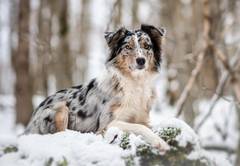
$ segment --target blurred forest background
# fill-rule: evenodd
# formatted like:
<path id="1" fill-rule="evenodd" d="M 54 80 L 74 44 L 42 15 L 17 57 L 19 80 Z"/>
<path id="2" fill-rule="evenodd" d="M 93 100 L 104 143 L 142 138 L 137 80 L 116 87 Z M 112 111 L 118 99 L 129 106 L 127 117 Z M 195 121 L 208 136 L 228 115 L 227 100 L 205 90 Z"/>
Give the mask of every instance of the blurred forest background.
<path id="1" fill-rule="evenodd" d="M 240 129 L 240 83 L 239 79 L 240 69 L 240 0 L 105 0 L 0 0 L 0 96 L 14 96 L 16 115 L 16 123 L 27 124 L 33 110 L 36 96 L 45 97 L 52 94 L 57 90 L 75 85 L 81 84 L 101 73 L 106 58 L 108 54 L 104 38 L 104 32 L 114 30 L 122 26 L 132 29 L 137 28 L 143 23 L 165 28 L 167 32 L 164 44 L 164 51 L 161 75 L 159 92 L 162 96 L 155 111 L 162 111 L 166 108 L 172 107 L 172 114 L 183 119 L 201 135 L 201 128 L 208 122 L 215 131 L 210 137 L 210 143 L 204 145 L 205 149 L 226 155 L 236 165 L 240 165 L 240 143 L 239 139 Z M 199 104 L 203 99 L 208 102 L 202 105 L 206 111 L 201 111 Z M 4 105 L 0 100 L 0 112 L 4 110 Z M 208 125 L 202 133 L 211 131 Z M 214 141 L 216 136 L 218 144 Z M 169 106 L 163 108 L 163 104 Z"/>

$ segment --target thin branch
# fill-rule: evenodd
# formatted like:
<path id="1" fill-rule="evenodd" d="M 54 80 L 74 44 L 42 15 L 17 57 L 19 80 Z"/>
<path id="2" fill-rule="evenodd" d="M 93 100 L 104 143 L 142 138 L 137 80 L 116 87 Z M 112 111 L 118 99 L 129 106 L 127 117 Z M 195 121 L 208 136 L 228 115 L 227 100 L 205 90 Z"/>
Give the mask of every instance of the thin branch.
<path id="1" fill-rule="evenodd" d="M 210 144 L 212 145 L 204 145 L 203 148 L 207 150 L 222 151 L 229 153 L 227 154 L 232 154 L 236 153 L 236 149 L 234 149 L 225 145 L 214 145 Z"/>
<path id="2" fill-rule="evenodd" d="M 231 82 L 233 86 L 233 88 L 236 98 L 238 101 L 239 103 L 240 101 L 240 85 L 239 80 L 236 76 L 236 72 L 231 68 L 228 62 L 227 58 L 223 53 L 223 52 L 216 47 L 214 47 L 214 49 L 216 53 L 216 55 L 222 63 L 224 67 L 229 73 L 231 77 Z M 240 58 L 238 58 L 236 59 L 240 59 Z"/>
<path id="3" fill-rule="evenodd" d="M 235 74 L 231 67 L 229 63 L 229 61 L 227 57 L 228 56 L 225 56 L 223 52 L 219 49 L 212 43 L 211 45 L 213 49 L 215 54 L 214 55 L 220 60 L 224 67 L 230 74 L 234 79 L 235 75 L 233 74 Z"/>
<path id="4" fill-rule="evenodd" d="M 220 98 L 222 95 L 224 89 L 224 85 L 225 86 L 228 79 L 231 75 L 230 75 L 229 71 L 225 71 L 220 80 L 218 85 L 216 89 L 216 93 L 214 95 L 211 100 L 211 103 L 206 115 L 203 117 L 195 128 L 195 131 L 198 132 L 199 130 L 206 121 L 209 118 L 212 113 L 212 111 L 215 106 L 217 102 Z M 239 51 L 240 49 L 238 49 L 236 53 L 232 59 L 231 60 L 230 65 L 231 69 L 234 69 L 237 65 L 240 59 L 239 56 Z"/>
<path id="5" fill-rule="evenodd" d="M 205 54 L 204 52 L 201 52 L 198 57 L 196 66 L 192 72 L 191 71 L 191 76 L 186 85 L 182 93 L 181 94 L 181 95 L 176 104 L 176 117 L 179 117 L 181 115 L 183 108 L 184 104 L 186 100 L 189 95 L 190 90 L 191 90 L 194 83 L 196 79 L 196 78 L 200 71 L 203 65 L 204 58 Z"/>

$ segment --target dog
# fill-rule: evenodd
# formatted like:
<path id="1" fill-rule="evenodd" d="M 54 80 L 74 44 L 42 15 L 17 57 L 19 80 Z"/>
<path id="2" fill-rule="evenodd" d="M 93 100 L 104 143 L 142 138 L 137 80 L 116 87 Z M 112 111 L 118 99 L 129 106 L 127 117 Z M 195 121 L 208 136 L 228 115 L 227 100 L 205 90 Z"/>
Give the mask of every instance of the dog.
<path id="1" fill-rule="evenodd" d="M 158 74 L 160 66 L 162 53 L 162 41 L 165 31 L 161 28 L 157 28 L 151 25 L 147 25 L 143 24 L 138 30 L 129 30 L 123 27 L 114 32 L 105 32 L 105 38 L 110 52 L 105 64 L 106 68 L 104 70 L 103 75 L 91 80 L 88 84 L 76 86 L 66 89 L 61 90 L 46 98 L 33 113 L 32 117 L 25 131 L 25 134 L 36 133 L 41 134 L 54 133 L 68 129 L 83 132 L 88 132 L 101 133 L 111 127 L 116 127 L 126 132 L 142 135 L 145 140 L 153 146 L 164 152 L 169 149 L 169 145 L 157 135 L 149 128 L 149 112 L 156 97 L 154 87 L 154 82 Z"/>

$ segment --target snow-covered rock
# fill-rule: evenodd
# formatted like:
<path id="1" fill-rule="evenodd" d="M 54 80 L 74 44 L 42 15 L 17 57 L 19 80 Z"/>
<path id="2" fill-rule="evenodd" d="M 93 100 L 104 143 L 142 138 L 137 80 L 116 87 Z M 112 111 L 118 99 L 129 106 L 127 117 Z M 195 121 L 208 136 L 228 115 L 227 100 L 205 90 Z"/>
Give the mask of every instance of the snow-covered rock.
<path id="1" fill-rule="evenodd" d="M 104 136 L 91 133 L 82 133 L 70 130 L 53 134 L 43 135 L 39 135 L 35 134 L 31 135 L 23 135 L 18 138 L 15 143 L 5 145 L 1 148 L 0 165 L 32 165 L 36 166 L 49 165 L 96 165 L 102 166 L 113 165 L 169 165 L 191 165 L 195 164 L 200 165 L 217 165 L 213 160 L 208 158 L 200 147 L 198 137 L 191 128 L 182 121 L 175 119 L 169 119 L 166 121 L 161 121 L 158 126 L 155 126 L 153 130 L 171 146 L 171 150 L 163 155 L 156 149 L 152 148 L 149 144 L 144 141 L 141 136 L 125 133 L 116 128 L 111 128 L 106 132 Z"/>

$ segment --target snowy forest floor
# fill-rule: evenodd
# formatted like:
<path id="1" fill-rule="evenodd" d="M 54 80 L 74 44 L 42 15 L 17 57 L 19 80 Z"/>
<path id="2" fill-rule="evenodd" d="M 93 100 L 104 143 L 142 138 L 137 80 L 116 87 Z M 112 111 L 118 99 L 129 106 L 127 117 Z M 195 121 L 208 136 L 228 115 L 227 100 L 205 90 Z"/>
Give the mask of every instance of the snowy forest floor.
<path id="1" fill-rule="evenodd" d="M 54 134 L 44 135 L 36 135 L 20 136 L 24 129 L 22 126 L 14 126 L 15 114 L 13 105 L 14 101 L 13 96 L 1 96 L 0 111 L 0 165 L 56 165 L 60 165 L 64 166 L 69 165 L 144 165 L 187 165 L 222 165 L 226 166 L 231 164 L 235 156 L 229 154 L 211 151 L 205 151 L 200 147 L 204 145 L 214 144 L 227 145 L 234 148 L 236 146 L 237 134 L 234 134 L 234 118 L 230 120 L 230 124 L 222 124 L 223 117 L 226 117 L 228 112 L 224 111 L 216 117 L 216 113 L 213 111 L 214 121 L 209 119 L 199 132 L 199 136 L 184 122 L 175 118 L 171 118 L 166 115 L 166 110 L 162 113 L 153 112 L 151 115 L 151 121 L 157 133 L 171 145 L 171 150 L 164 155 L 160 154 L 157 150 L 149 146 L 140 136 L 136 136 L 132 134 L 129 135 L 115 128 L 108 130 L 104 137 L 101 135 L 97 135 L 90 133 L 85 134 L 74 131 L 67 130 L 67 131 Z M 230 105 L 223 101 L 220 101 L 215 109 L 229 110 Z M 223 129 L 227 137 L 222 140 L 218 130 Z M 198 107 L 206 107 L 207 103 L 203 101 Z"/>

